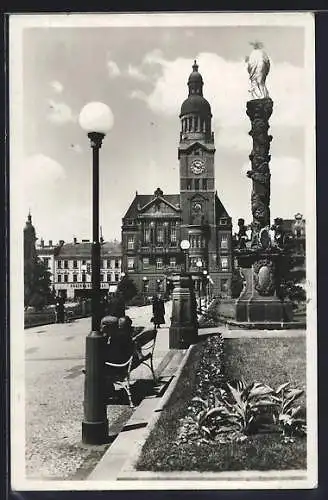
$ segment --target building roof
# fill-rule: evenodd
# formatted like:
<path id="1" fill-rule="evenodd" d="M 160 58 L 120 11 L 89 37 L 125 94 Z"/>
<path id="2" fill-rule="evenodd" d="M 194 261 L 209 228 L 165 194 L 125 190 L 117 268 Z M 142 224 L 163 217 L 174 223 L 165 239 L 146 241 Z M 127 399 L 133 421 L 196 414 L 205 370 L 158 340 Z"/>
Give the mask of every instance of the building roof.
<path id="1" fill-rule="evenodd" d="M 217 222 L 218 222 L 220 218 L 230 218 L 230 217 L 221 201 L 217 195 L 216 198 L 215 204 L 216 208 L 216 214 Z"/>
<path id="2" fill-rule="evenodd" d="M 136 218 L 139 214 L 139 210 L 157 197 L 153 194 L 142 195 L 136 194 L 134 199 L 131 204 L 123 218 Z M 180 208 L 180 194 L 162 194 L 161 197 L 164 201 L 166 201 L 172 205 L 177 206 L 175 207 Z"/>
<path id="3" fill-rule="evenodd" d="M 91 258 L 91 242 L 83 242 L 81 243 L 68 243 L 61 246 L 57 247 L 56 255 L 56 259 L 67 259 L 69 258 L 74 259 L 87 258 L 85 259 Z M 104 242 L 101 246 L 101 257 L 118 257 L 122 255 L 121 242 Z"/>
<path id="4" fill-rule="evenodd" d="M 190 114 L 196 114 L 204 117 L 208 116 L 212 116 L 211 111 L 211 107 L 209 103 L 203 96 L 199 95 L 190 95 L 182 104 L 180 113 L 180 117 Z"/>

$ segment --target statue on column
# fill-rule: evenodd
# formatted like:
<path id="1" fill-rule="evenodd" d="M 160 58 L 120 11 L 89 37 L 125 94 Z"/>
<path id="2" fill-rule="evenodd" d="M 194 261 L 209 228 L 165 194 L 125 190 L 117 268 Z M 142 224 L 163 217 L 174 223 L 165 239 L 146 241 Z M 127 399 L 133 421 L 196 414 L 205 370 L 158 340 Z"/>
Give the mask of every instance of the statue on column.
<path id="1" fill-rule="evenodd" d="M 268 75 L 270 68 L 270 61 L 268 56 L 263 49 L 263 44 L 260 42 L 251 42 L 252 47 L 253 45 L 253 50 L 249 56 L 245 60 L 247 64 L 248 74 L 249 72 L 250 86 L 249 92 L 252 99 L 257 99 L 268 98 L 269 94 L 265 84 L 267 75 Z"/>
<path id="2" fill-rule="evenodd" d="M 250 90 L 251 98 L 247 103 L 247 113 L 251 122 L 251 130 L 249 133 L 253 140 L 253 145 L 251 153 L 249 157 L 252 167 L 246 174 L 252 181 L 252 186 L 251 203 L 253 219 L 252 228 L 252 240 L 251 247 L 260 247 L 259 234 L 262 228 L 270 227 L 270 180 L 271 176 L 269 166 L 270 158 L 270 143 L 273 137 L 268 134 L 269 124 L 269 119 L 272 113 L 273 103 L 266 87 L 266 78 L 270 69 L 270 61 L 260 42 L 252 42 L 253 50 L 248 58 L 246 58 L 250 84 Z"/>

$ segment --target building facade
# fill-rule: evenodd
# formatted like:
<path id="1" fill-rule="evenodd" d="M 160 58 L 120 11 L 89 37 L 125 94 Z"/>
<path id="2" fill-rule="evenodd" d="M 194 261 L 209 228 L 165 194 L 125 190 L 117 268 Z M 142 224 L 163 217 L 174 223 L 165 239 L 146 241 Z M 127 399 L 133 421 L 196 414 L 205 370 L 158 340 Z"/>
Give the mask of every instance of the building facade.
<path id="1" fill-rule="evenodd" d="M 53 245 L 52 240 L 46 246 L 42 239 L 37 249 L 37 253 L 40 259 L 47 263 L 49 272 L 51 272 L 51 278 L 53 289 L 57 295 L 61 295 L 70 300 L 75 300 L 81 298 L 87 298 L 91 296 L 92 285 L 91 280 L 91 244 L 89 240 L 83 240 L 79 243 L 75 237 L 73 243 L 66 243 L 61 240 L 57 245 Z M 119 281 L 121 277 L 121 267 L 122 261 L 121 250 L 121 246 L 119 242 L 116 241 L 112 242 L 102 242 L 101 249 L 101 289 L 104 295 L 107 295 L 115 292 Z"/>
<path id="2" fill-rule="evenodd" d="M 214 295 L 230 296 L 232 268 L 232 224 L 229 216 L 218 196 L 215 187 L 215 149 L 214 134 L 212 130 L 212 116 L 210 104 L 203 96 L 203 80 L 195 61 L 188 82 L 188 96 L 181 106 L 180 119 L 181 126 L 178 149 L 180 194 L 166 194 L 159 188 L 151 195 L 136 195 L 122 221 L 122 269 L 133 278 L 139 290 L 146 294 L 165 291 L 170 276 L 173 272 L 180 271 L 184 268 L 193 275 L 195 281 L 199 281 L 204 271 L 210 276 Z M 181 240 L 188 240 L 191 246 L 186 257 L 180 247 Z"/>

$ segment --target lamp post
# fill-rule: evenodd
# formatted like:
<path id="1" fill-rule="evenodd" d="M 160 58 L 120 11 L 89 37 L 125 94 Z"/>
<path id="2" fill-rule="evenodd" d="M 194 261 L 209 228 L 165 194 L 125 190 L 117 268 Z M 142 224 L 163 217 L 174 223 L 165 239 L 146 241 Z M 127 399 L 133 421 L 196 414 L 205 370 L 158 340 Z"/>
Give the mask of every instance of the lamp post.
<path id="1" fill-rule="evenodd" d="M 198 288 L 199 306 L 199 311 L 201 314 L 202 309 L 201 304 L 201 288 L 200 284 L 201 280 L 199 277 L 198 284 Z M 203 263 L 201 259 L 198 259 L 196 263 L 196 265 L 198 269 L 198 273 L 202 272 L 201 271 L 202 266 L 203 268 Z"/>
<path id="2" fill-rule="evenodd" d="M 186 273 L 187 273 L 188 267 L 187 263 L 188 259 L 188 251 L 190 247 L 190 242 L 187 240 L 182 240 L 180 244 L 180 247 L 184 254 L 184 267 L 183 272 Z"/>
<path id="3" fill-rule="evenodd" d="M 207 286 L 207 282 L 208 274 L 207 270 L 203 270 L 203 278 L 202 285 L 204 289 L 204 285 L 205 283 L 205 288 L 204 292 L 205 298 L 205 309 L 207 309 L 208 305 L 208 301 Z"/>
<path id="4" fill-rule="evenodd" d="M 84 418 L 82 424 L 82 441 L 87 444 L 101 444 L 107 441 L 108 435 L 108 425 L 104 391 L 104 360 L 103 356 L 105 340 L 100 331 L 101 314 L 100 307 L 100 251 L 99 228 L 99 150 L 106 134 L 113 127 L 113 114 L 107 105 L 97 102 L 93 102 L 84 106 L 79 115 L 79 123 L 82 129 L 86 131 L 91 144 L 93 169 L 92 182 L 93 187 L 92 204 L 92 237 L 91 260 L 92 286 L 92 299 L 91 303 L 92 311 L 91 331 L 86 338 L 85 380 L 84 391 Z"/>
<path id="5" fill-rule="evenodd" d="M 146 285 L 148 281 L 148 279 L 145 275 L 142 279 L 143 281 L 143 288 L 144 300 L 144 304 L 146 304 Z"/>

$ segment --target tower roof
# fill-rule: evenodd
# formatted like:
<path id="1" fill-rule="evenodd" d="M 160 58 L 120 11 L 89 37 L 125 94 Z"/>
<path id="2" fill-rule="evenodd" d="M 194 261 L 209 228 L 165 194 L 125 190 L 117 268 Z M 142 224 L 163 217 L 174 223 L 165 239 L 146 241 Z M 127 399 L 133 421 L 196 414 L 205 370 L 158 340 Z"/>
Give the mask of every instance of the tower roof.
<path id="1" fill-rule="evenodd" d="M 30 211 L 29 211 L 25 226 L 24 228 L 24 232 L 30 232 L 35 234 L 35 229 L 32 223 L 32 217 Z"/>
<path id="2" fill-rule="evenodd" d="M 203 97 L 203 80 L 202 76 L 198 71 L 199 67 L 195 59 L 192 69 L 193 70 L 188 79 L 188 84 L 189 92 L 188 97 L 182 104 L 181 108 L 180 117 L 189 114 L 196 114 L 202 116 L 202 117 L 209 116 L 211 117 L 211 109 L 210 105 L 207 100 Z"/>

